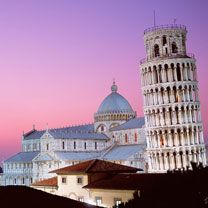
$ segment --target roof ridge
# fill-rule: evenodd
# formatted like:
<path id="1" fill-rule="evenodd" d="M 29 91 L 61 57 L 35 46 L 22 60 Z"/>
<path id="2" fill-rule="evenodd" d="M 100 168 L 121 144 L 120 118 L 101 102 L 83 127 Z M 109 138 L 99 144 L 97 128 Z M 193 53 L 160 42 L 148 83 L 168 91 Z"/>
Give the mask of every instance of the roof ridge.
<path id="1" fill-rule="evenodd" d="M 31 134 L 33 134 L 31 133 L 38 131 L 35 129 L 33 129 L 31 130 L 23 135 L 23 136 L 27 136 Z"/>
<path id="2" fill-rule="evenodd" d="M 90 161 L 90 163 L 88 167 L 87 167 L 85 171 L 86 173 L 94 166 L 97 161 L 97 159 L 93 159 L 95 160 Z"/>

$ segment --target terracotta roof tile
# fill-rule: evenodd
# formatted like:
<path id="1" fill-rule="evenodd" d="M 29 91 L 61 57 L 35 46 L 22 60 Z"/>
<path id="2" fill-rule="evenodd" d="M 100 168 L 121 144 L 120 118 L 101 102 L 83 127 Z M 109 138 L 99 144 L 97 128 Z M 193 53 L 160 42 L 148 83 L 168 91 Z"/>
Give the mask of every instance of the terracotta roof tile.
<path id="1" fill-rule="evenodd" d="M 164 174 L 147 174 L 127 173 L 121 173 L 123 174 L 119 174 L 106 178 L 102 179 L 98 181 L 93 182 L 83 187 L 83 188 L 96 189 L 105 189 L 124 190 L 139 190 L 150 189 L 153 183 L 154 185 L 155 181 L 161 181 L 162 178 L 164 178 Z"/>
<path id="2" fill-rule="evenodd" d="M 82 173 L 90 173 L 101 172 L 120 173 L 126 173 L 137 172 L 139 169 L 131 167 L 118 164 L 107 161 L 95 159 L 96 160 L 91 160 L 80 163 L 72 166 L 68 166 L 63 168 L 52 171 L 51 173 L 63 174 Z"/>
<path id="3" fill-rule="evenodd" d="M 46 179 L 38 181 L 32 184 L 32 186 L 46 186 L 57 187 L 58 185 L 57 177 L 53 177 L 53 178 Z"/>

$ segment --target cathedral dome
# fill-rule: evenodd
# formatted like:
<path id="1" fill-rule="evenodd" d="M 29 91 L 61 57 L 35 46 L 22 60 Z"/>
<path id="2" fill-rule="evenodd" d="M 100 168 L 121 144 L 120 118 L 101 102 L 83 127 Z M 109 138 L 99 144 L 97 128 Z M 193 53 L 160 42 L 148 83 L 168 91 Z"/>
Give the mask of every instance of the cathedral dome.
<path id="1" fill-rule="evenodd" d="M 115 86 L 115 81 L 111 87 L 111 94 L 110 94 L 104 99 L 99 108 L 97 112 L 98 113 L 107 113 L 130 112 L 134 112 L 128 101 L 121 95 L 118 93 L 117 92 L 118 88 L 116 84 Z"/>
<path id="2" fill-rule="evenodd" d="M 94 122 L 95 131 L 97 132 L 101 132 L 106 131 L 113 127 L 120 125 L 128 120 L 136 117 L 136 113 L 132 108 L 128 101 L 121 95 L 117 92 L 118 90 L 117 84 L 116 86 L 114 81 L 111 87 L 111 92 L 103 101 L 99 107 L 97 113 L 94 114 Z"/>

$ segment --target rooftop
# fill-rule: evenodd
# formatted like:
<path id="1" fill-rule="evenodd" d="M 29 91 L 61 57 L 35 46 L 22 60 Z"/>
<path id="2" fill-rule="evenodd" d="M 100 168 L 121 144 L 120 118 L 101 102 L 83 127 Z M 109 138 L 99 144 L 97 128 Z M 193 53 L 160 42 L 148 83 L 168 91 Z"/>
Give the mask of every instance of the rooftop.
<path id="1" fill-rule="evenodd" d="M 4 161 L 5 162 L 30 162 L 40 153 L 38 152 L 20 152 L 15 155 L 11 157 Z"/>
<path id="2" fill-rule="evenodd" d="M 56 151 L 55 153 L 59 159 L 64 160 L 82 161 L 84 161 L 94 159 L 100 157 L 101 153 L 102 152 L 94 151 L 82 151 L 84 152 L 80 151 Z"/>
<path id="3" fill-rule="evenodd" d="M 53 187 L 57 187 L 58 186 L 58 182 L 57 177 L 51 177 L 53 178 L 46 179 L 39 181 L 36 182 L 31 185 L 33 186 L 44 186 Z"/>
<path id="4" fill-rule="evenodd" d="M 110 161 L 119 160 L 125 160 L 130 157 L 134 156 L 136 154 L 145 152 L 144 151 L 145 148 L 146 150 L 146 144 L 137 144 L 139 145 L 134 144 L 132 145 L 117 145 L 103 156 L 103 159 L 106 160 L 112 160 Z"/>
<path id="5" fill-rule="evenodd" d="M 115 86 L 115 81 L 111 87 L 111 92 L 103 101 L 99 107 L 99 108 L 97 112 L 98 114 L 102 113 L 106 113 L 125 112 L 134 112 L 131 106 L 127 100 L 121 95 L 117 92 L 118 90 L 118 88 L 116 84 Z"/>
<path id="6" fill-rule="evenodd" d="M 131 119 L 124 123 L 118 126 L 114 127 L 109 130 L 113 131 L 116 131 L 130 129 L 134 129 L 141 128 L 145 125 L 145 121 L 144 117 L 137 117 L 139 118 L 135 118 Z"/>
<path id="7" fill-rule="evenodd" d="M 95 133 L 94 130 L 94 125 L 92 124 L 88 124 L 84 125 L 81 125 L 68 127 L 51 129 L 45 130 L 39 130 L 41 131 L 35 130 L 35 129 L 25 134 L 24 135 L 24 140 L 27 140 L 40 139 L 47 130 L 48 132 L 48 133 L 56 139 L 90 139 L 101 140 L 105 140 L 109 139 L 105 134 L 99 133 Z"/>
<path id="8" fill-rule="evenodd" d="M 146 174 L 128 173 L 121 173 L 123 174 L 118 174 L 110 177 L 101 179 L 101 180 L 90 183 L 82 188 L 97 189 L 103 189 L 124 190 L 138 190 L 151 189 L 152 185 L 156 183 L 156 181 L 160 181 L 163 177 L 164 179 L 164 174 Z"/>
<path id="9" fill-rule="evenodd" d="M 65 174 L 84 173 L 100 173 L 104 172 L 117 173 L 124 173 L 137 172 L 138 170 L 139 169 L 135 168 L 118 164 L 102 160 L 96 159 L 92 160 L 89 160 L 75 165 L 69 166 L 59 169 L 53 171 L 50 173 Z"/>

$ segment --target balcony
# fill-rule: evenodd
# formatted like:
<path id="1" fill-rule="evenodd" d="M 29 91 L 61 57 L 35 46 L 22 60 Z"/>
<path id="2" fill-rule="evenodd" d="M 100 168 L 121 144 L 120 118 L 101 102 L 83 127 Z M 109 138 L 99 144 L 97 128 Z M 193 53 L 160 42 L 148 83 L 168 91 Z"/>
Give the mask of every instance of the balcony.
<path id="1" fill-rule="evenodd" d="M 195 59 L 195 57 L 193 53 L 188 53 L 185 55 L 183 55 L 178 53 L 176 54 L 169 54 L 161 55 L 157 57 L 148 58 L 144 58 L 140 60 L 140 65 L 150 61 L 161 60 L 159 59 L 170 58 L 190 58 Z"/>
<path id="2" fill-rule="evenodd" d="M 168 29 L 181 29 L 186 31 L 186 26 L 182 25 L 174 24 L 167 24 L 169 25 L 164 25 L 156 26 L 149 28 L 148 27 L 145 31 L 144 29 L 144 34 L 146 34 L 150 32 L 157 31 L 155 30 Z"/>

